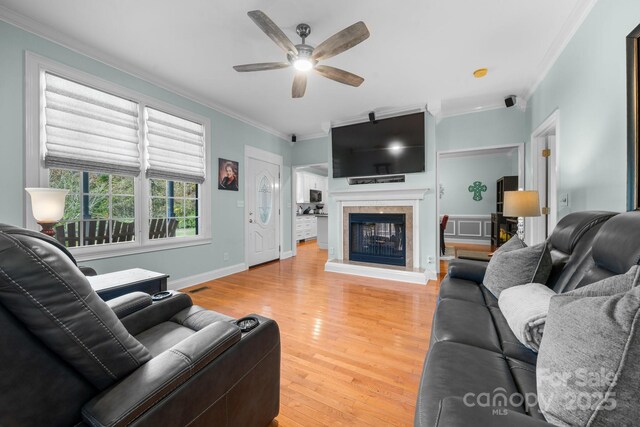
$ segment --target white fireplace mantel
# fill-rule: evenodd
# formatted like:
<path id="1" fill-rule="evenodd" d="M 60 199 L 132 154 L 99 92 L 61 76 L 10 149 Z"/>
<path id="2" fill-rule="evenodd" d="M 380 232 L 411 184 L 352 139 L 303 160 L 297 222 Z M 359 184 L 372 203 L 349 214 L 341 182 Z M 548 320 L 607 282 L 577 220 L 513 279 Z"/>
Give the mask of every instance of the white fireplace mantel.
<path id="1" fill-rule="evenodd" d="M 334 191 L 330 192 L 330 197 L 338 203 L 336 215 L 338 230 L 343 230 L 343 208 L 349 206 L 406 206 L 412 208 L 413 218 L 413 261 L 414 271 L 403 271 L 391 268 L 386 268 L 382 266 L 368 267 L 355 264 L 350 264 L 343 262 L 343 235 L 341 231 L 338 235 L 338 243 L 336 249 L 336 259 L 328 259 L 324 270 L 329 271 L 410 282 L 415 283 L 426 284 L 427 280 L 424 268 L 420 268 L 420 241 L 419 204 L 430 188 L 411 188 L 409 189 L 377 189 Z"/>
<path id="2" fill-rule="evenodd" d="M 391 190 L 387 189 L 383 190 L 379 189 L 357 190 L 337 191 L 333 191 L 329 194 L 336 202 L 345 201 L 375 201 L 380 200 L 384 201 L 399 200 L 423 200 L 425 195 L 431 188 L 416 188 L 414 189 L 395 189 Z"/>

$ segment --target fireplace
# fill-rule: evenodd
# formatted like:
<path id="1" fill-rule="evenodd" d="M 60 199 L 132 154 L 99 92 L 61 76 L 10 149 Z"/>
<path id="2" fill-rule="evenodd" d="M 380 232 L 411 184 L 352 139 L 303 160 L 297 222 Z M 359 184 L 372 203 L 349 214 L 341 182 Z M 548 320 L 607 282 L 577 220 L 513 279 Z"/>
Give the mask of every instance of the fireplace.
<path id="1" fill-rule="evenodd" d="M 325 265 L 325 271 L 426 285 L 429 277 L 437 278 L 435 271 L 428 270 L 429 260 L 421 258 L 420 223 L 420 202 L 429 188 L 398 189 L 394 188 L 358 190 L 350 189 L 343 191 L 332 191 L 331 196 L 338 206 L 334 211 L 338 227 L 336 246 L 329 247 L 330 258 Z M 370 234 L 381 236 L 373 245 L 361 245 L 357 238 L 367 239 L 364 230 L 373 230 Z M 386 226 L 366 227 L 361 224 L 385 223 L 379 215 L 390 215 Z M 373 248 L 386 249 L 383 259 L 377 258 L 381 253 Z M 358 214 L 363 214 L 366 218 L 361 217 L 358 224 Z M 359 248 L 354 248 L 352 243 L 356 243 Z M 382 244 L 388 240 L 389 244 Z"/>
<path id="2" fill-rule="evenodd" d="M 353 261 L 401 266 L 407 266 L 406 247 L 407 240 L 406 215 L 398 213 L 349 213 L 349 259 Z"/>

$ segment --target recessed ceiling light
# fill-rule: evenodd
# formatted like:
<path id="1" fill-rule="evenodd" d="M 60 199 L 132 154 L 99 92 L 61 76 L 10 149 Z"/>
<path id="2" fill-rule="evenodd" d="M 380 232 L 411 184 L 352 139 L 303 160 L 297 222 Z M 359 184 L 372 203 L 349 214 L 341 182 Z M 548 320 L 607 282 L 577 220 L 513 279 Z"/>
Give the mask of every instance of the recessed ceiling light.
<path id="1" fill-rule="evenodd" d="M 488 71 L 488 69 L 486 68 L 479 68 L 473 72 L 473 76 L 476 78 L 481 78 L 487 75 Z"/>

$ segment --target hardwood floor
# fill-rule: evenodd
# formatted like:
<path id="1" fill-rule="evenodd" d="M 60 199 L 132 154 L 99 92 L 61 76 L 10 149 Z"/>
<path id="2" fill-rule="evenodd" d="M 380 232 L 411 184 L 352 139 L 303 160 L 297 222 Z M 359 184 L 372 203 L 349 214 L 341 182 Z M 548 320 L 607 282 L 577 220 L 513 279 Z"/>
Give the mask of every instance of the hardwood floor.
<path id="1" fill-rule="evenodd" d="M 428 344 L 439 284 L 433 280 L 426 286 L 323 272 L 327 254 L 312 242 L 298 246 L 298 257 L 258 266 L 247 271 L 207 283 L 209 289 L 191 295 L 195 304 L 236 317 L 256 312 L 276 320 L 280 326 L 282 347 L 281 395 L 280 414 L 271 426 L 411 426 L 413 422 L 418 385 Z"/>
<path id="2" fill-rule="evenodd" d="M 459 249 L 465 250 L 480 251 L 485 251 L 490 252 L 496 249 L 489 245 L 472 244 L 460 243 L 447 242 L 447 247 L 452 247 L 456 251 Z M 446 274 L 448 269 L 448 260 L 440 260 L 440 269 L 439 280 L 442 280 Z"/>

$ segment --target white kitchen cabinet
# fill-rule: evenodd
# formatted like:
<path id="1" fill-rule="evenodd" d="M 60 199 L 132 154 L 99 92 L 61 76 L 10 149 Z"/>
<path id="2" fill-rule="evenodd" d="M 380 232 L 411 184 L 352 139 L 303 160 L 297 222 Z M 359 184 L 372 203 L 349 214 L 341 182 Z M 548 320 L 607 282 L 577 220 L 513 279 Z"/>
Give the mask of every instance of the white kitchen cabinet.
<path id="1" fill-rule="evenodd" d="M 306 239 L 317 238 L 317 218 L 312 215 L 302 215 L 296 217 L 296 240 L 298 241 Z"/>
<path id="2" fill-rule="evenodd" d="M 327 202 L 328 190 L 328 178 L 326 177 L 319 177 L 319 190 L 321 190 L 323 195 L 323 202 Z"/>
<path id="3" fill-rule="evenodd" d="M 323 192 L 323 203 L 326 199 L 327 183 L 327 178 L 322 176 L 305 172 L 296 172 L 296 203 L 310 203 L 310 190 L 319 190 Z"/>
<path id="4" fill-rule="evenodd" d="M 305 192 L 305 184 L 304 175 L 306 175 L 302 172 L 296 172 L 296 203 L 305 203 L 305 199 L 304 194 L 307 194 L 307 199 L 309 198 L 308 191 Z"/>

